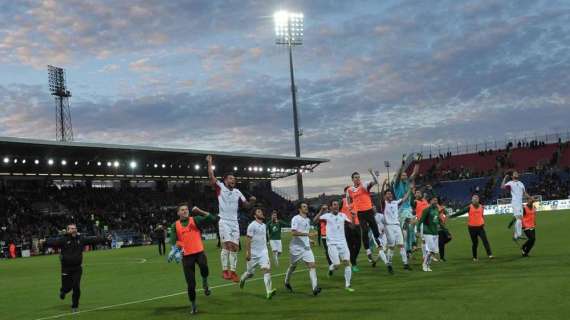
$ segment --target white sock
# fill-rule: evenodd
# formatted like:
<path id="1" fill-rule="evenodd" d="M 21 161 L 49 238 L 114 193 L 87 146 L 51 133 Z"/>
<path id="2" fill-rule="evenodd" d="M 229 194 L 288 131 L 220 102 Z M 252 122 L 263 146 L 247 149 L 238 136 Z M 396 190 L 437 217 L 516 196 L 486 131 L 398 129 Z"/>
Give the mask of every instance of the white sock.
<path id="1" fill-rule="evenodd" d="M 426 254 L 423 259 L 423 264 L 426 266 L 428 266 L 428 264 L 430 260 L 430 254 Z"/>
<path id="2" fill-rule="evenodd" d="M 254 275 L 252 274 L 247 271 L 243 273 L 240 279 L 245 281 L 246 280 L 252 277 Z"/>
<path id="3" fill-rule="evenodd" d="M 402 260 L 403 264 L 407 265 L 408 264 L 407 253 L 404 247 L 403 247 L 401 248 L 400 249 L 400 253 Z"/>
<path id="4" fill-rule="evenodd" d="M 379 257 L 383 262 L 385 264 L 389 263 L 387 262 L 387 258 L 384 250 L 380 250 L 378 254 Z"/>
<path id="5" fill-rule="evenodd" d="M 518 238 L 522 236 L 522 221 L 521 219 L 517 219 L 515 225 L 515 238 Z"/>
<path id="6" fill-rule="evenodd" d="M 431 265 L 432 255 L 431 253 L 428 253 L 426 257 L 426 264 L 428 267 L 428 269 Z"/>
<path id="7" fill-rule="evenodd" d="M 350 266 L 345 266 L 344 272 L 345 280 L 345 285 L 348 289 L 349 286 L 350 288 L 351 280 L 352 271 Z"/>
<path id="8" fill-rule="evenodd" d="M 394 251 L 390 248 L 388 248 L 387 253 L 387 264 L 390 265 L 392 264 L 393 252 Z"/>
<path id="9" fill-rule="evenodd" d="M 311 268 L 309 271 L 309 272 L 311 283 L 313 290 L 317 287 L 317 277 L 316 270 L 315 268 Z"/>
<path id="10" fill-rule="evenodd" d="M 333 264 L 329 265 L 329 271 L 334 271 L 335 269 Z"/>
<path id="11" fill-rule="evenodd" d="M 296 266 L 294 265 L 290 265 L 287 271 L 285 278 L 285 282 L 286 284 L 290 283 L 290 280 L 291 276 L 295 270 L 296 268 Z"/>
<path id="12" fill-rule="evenodd" d="M 422 257 L 425 258 L 427 254 L 427 248 L 425 244 L 426 243 L 422 243 Z"/>
<path id="13" fill-rule="evenodd" d="M 229 251 L 225 249 L 222 249 L 221 252 L 221 258 L 222 270 L 228 270 L 229 260 Z"/>
<path id="14" fill-rule="evenodd" d="M 265 273 L 264 276 L 264 280 L 266 291 L 267 293 L 271 292 L 272 288 L 271 275 L 270 273 Z"/>
<path id="15" fill-rule="evenodd" d="M 230 270 L 235 272 L 237 267 L 237 252 L 229 251 L 229 258 L 230 266 Z"/>
<path id="16" fill-rule="evenodd" d="M 278 252 L 275 251 L 274 254 L 274 261 L 276 266 L 279 266 L 279 256 Z"/>
<path id="17" fill-rule="evenodd" d="M 371 249 L 366 249 L 366 254 L 367 256 L 372 254 L 372 253 Z"/>

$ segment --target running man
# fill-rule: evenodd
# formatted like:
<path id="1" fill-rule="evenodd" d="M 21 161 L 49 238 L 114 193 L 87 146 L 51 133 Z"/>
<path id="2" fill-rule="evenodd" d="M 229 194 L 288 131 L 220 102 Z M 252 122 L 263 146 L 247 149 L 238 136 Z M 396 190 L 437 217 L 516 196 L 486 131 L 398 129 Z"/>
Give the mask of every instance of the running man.
<path id="1" fill-rule="evenodd" d="M 353 186 L 349 187 L 347 191 L 347 199 L 355 212 L 357 212 L 360 224 L 362 241 L 369 261 L 374 264 L 374 260 L 372 257 L 372 252 L 370 249 L 370 244 L 368 240 L 368 231 L 371 230 L 373 234 L 375 243 L 379 246 L 379 240 L 380 235 L 375 221 L 372 201 L 370 191 L 374 185 L 378 184 L 377 178 L 371 169 L 368 170 L 374 181 L 366 182 L 362 182 L 359 173 L 355 172 L 351 175 Z"/>
<path id="2" fill-rule="evenodd" d="M 357 259 L 361 248 L 362 236 L 361 232 L 360 223 L 357 213 L 353 211 L 351 206 L 347 200 L 347 196 L 346 194 L 349 187 L 348 185 L 344 190 L 344 193 L 342 199 L 342 206 L 340 211 L 346 215 L 351 222 L 355 227 L 353 228 L 345 228 L 345 236 L 349 247 L 350 255 L 350 259 L 352 267 L 352 272 L 358 272 L 360 271 L 357 265 Z"/>
<path id="3" fill-rule="evenodd" d="M 307 204 L 301 201 L 298 205 L 298 214 L 294 216 L 291 222 L 291 232 L 292 238 L 290 244 L 290 250 L 291 260 L 285 278 L 285 287 L 289 292 L 293 292 L 293 289 L 290 283 L 291 278 L 296 268 L 298 262 L 302 261 L 308 266 L 313 295 L 317 296 L 321 292 L 321 288 L 318 286 L 315 260 L 314 255 L 311 249 L 311 242 L 310 238 L 315 235 L 310 233 L 310 220 L 307 216 L 309 212 L 309 208 Z"/>
<path id="4" fill-rule="evenodd" d="M 277 210 L 273 210 L 271 218 L 271 221 L 267 223 L 267 229 L 270 246 L 273 253 L 274 261 L 276 266 L 279 266 L 279 258 L 282 253 L 282 242 L 281 238 L 282 232 L 282 228 L 288 225 L 279 219 Z"/>
<path id="5" fill-rule="evenodd" d="M 438 198 L 436 197 L 431 198 L 429 207 L 425 208 L 422 213 L 421 218 L 419 221 L 422 227 L 426 251 L 426 254 L 423 260 L 422 266 L 423 272 L 432 272 L 431 267 L 432 257 L 436 255 L 439 251 L 438 230 L 439 232 L 439 220 L 440 210 L 438 204 Z"/>
<path id="6" fill-rule="evenodd" d="M 493 259 L 491 248 L 485 232 L 484 223 L 484 209 L 482 204 L 480 204 L 479 196 L 475 194 L 472 198 L 471 204 L 463 209 L 458 211 L 450 216 L 448 218 L 454 218 L 468 213 L 468 229 L 472 244 L 472 257 L 474 262 L 478 262 L 478 238 L 481 238 L 489 259 Z"/>
<path id="7" fill-rule="evenodd" d="M 344 264 L 345 290 L 349 292 L 355 292 L 351 287 L 351 281 L 352 273 L 350 259 L 350 253 L 345 236 L 345 223 L 349 224 L 353 227 L 351 220 L 343 213 L 339 213 L 339 205 L 338 201 L 332 201 L 330 207 L 330 212 L 325 212 L 321 211 L 315 216 L 314 220 L 326 221 L 326 227 L 328 254 L 332 263 L 330 264 L 328 273 L 329 277 L 333 275 L 333 271 L 339 269 L 341 262 Z"/>
<path id="8" fill-rule="evenodd" d="M 505 175 L 501 185 L 501 189 L 510 190 L 511 196 L 511 204 L 513 211 L 513 215 L 516 220 L 514 230 L 513 239 L 516 243 L 522 236 L 522 230 L 523 208 L 523 196 L 530 200 L 530 197 L 526 191 L 524 184 L 519 180 L 519 174 L 516 170 L 512 172 L 512 179 L 507 182 L 508 177 L 509 179 L 509 174 Z"/>
<path id="9" fill-rule="evenodd" d="M 73 314 L 78 311 L 81 290 L 80 286 L 83 270 L 82 266 L 83 256 L 83 250 L 86 245 L 94 245 L 104 243 L 111 238 L 91 237 L 85 237 L 78 233 L 76 224 L 72 223 L 67 226 L 65 233 L 60 237 L 53 239 L 49 239 L 46 243 L 47 246 L 60 249 L 61 277 L 61 285 L 59 295 L 61 301 L 65 299 L 66 294 L 72 291 L 72 304 L 71 306 Z"/>
<path id="10" fill-rule="evenodd" d="M 395 200 L 391 190 L 386 190 L 384 193 L 384 217 L 387 239 L 387 257 L 388 273 L 394 274 L 392 265 L 393 251 L 396 245 L 399 247 L 401 257 L 405 270 L 411 270 L 408 261 L 407 253 L 404 247 L 404 241 L 399 216 L 399 209 L 403 202 L 407 201 L 410 193 L 405 193 L 403 199 Z M 387 179 L 381 189 L 385 190 L 388 184 Z"/>
<path id="11" fill-rule="evenodd" d="M 524 207 L 523 220 L 522 219 L 524 233 L 527 237 L 527 241 L 523 244 L 522 249 L 522 256 L 527 258 L 535 243 L 536 239 L 535 233 L 536 221 L 536 210 L 534 207 L 534 198 L 530 198 L 528 202 Z"/>
<path id="12" fill-rule="evenodd" d="M 256 267 L 259 266 L 263 274 L 263 277 L 266 290 L 266 297 L 269 301 L 276 293 L 276 290 L 272 288 L 272 285 L 270 269 L 270 261 L 267 246 L 267 233 L 266 226 L 263 222 L 265 218 L 263 210 L 260 207 L 254 210 L 254 216 L 255 220 L 248 225 L 246 236 L 246 255 L 247 267 L 245 273 L 241 276 L 240 283 L 240 288 L 243 289 L 247 279 L 253 277 Z"/>
<path id="13" fill-rule="evenodd" d="M 208 165 L 208 173 L 211 186 L 215 187 L 219 205 L 219 233 L 222 244 L 221 257 L 222 271 L 223 269 L 222 278 L 235 282 L 239 282 L 239 277 L 236 272 L 240 235 L 238 219 L 238 210 L 240 203 L 247 208 L 251 206 L 256 200 L 255 196 L 250 197 L 249 202 L 236 187 L 236 177 L 232 174 L 226 174 L 223 178 L 223 182 L 218 181 L 214 174 L 212 160 L 212 156 L 208 155 L 206 158 Z"/>
<path id="14" fill-rule="evenodd" d="M 207 212 L 197 207 L 193 207 L 192 212 L 198 215 L 193 217 L 189 213 L 189 208 L 187 203 L 178 204 L 177 213 L 180 219 L 171 226 L 172 230 L 170 241 L 172 246 L 172 250 L 169 254 L 168 261 L 172 261 L 177 254 L 181 251 L 182 255 L 182 264 L 187 287 L 188 296 L 191 303 L 191 314 L 197 314 L 196 295 L 195 265 L 198 265 L 202 279 L 202 284 L 205 296 L 209 296 L 211 292 L 208 285 L 209 270 L 202 240 L 201 233 L 201 229 L 209 224 L 214 225 L 217 219 L 216 215 Z"/>
<path id="15" fill-rule="evenodd" d="M 316 228 L 318 228 L 319 233 L 318 231 L 319 240 L 322 242 L 325 253 L 326 259 L 329 266 L 329 268 L 332 264 L 328 251 L 327 241 L 327 237 L 326 221 L 317 219 L 315 215 L 313 222 Z M 321 214 L 329 211 L 328 205 L 324 204 L 326 205 L 322 205 L 318 212 L 317 216 L 321 215 Z"/>
<path id="16" fill-rule="evenodd" d="M 386 250 L 387 246 L 387 240 L 384 214 L 379 211 L 377 211 L 375 215 L 375 220 L 377 224 L 380 233 L 380 237 L 379 241 L 380 243 L 380 247 L 378 247 L 378 257 L 376 258 L 376 262 L 380 259 L 386 266 L 387 264 Z"/>
<path id="17" fill-rule="evenodd" d="M 411 256 L 412 251 L 415 250 L 416 244 L 416 236 L 414 222 L 415 217 L 412 211 L 410 196 L 407 201 L 402 202 L 400 209 L 400 221 L 402 228 L 405 241 L 405 248 L 408 255 Z M 412 173 L 409 178 L 407 174 L 404 170 L 404 166 L 401 167 L 397 175 L 393 185 L 394 195 L 396 200 L 403 199 L 405 195 L 410 193 L 416 176 L 419 171 L 419 164 L 414 165 Z"/>

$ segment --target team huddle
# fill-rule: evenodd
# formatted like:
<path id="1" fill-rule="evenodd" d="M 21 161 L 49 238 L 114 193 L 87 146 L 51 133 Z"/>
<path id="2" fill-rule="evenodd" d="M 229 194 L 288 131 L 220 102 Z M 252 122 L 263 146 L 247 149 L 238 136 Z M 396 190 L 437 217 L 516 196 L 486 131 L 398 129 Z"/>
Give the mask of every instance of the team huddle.
<path id="1" fill-rule="evenodd" d="M 448 218 L 453 218 L 467 214 L 467 223 L 472 245 L 473 260 L 478 261 L 478 239 L 482 241 L 489 258 L 493 259 L 491 248 L 484 229 L 484 209 L 477 194 L 473 195 L 471 203 L 463 209 L 449 215 L 438 196 L 432 191 L 416 188 L 414 179 L 419 169 L 416 164 L 410 177 L 401 168 L 393 184 L 386 180 L 380 185 L 377 172 L 369 170 L 372 180 L 363 183 L 358 172 L 351 174 L 352 185 L 346 187 L 343 197 L 322 206 L 314 217 L 309 219 L 309 205 L 301 201 L 297 207 L 298 213 L 291 220 L 290 262 L 285 276 L 284 287 L 293 293 L 292 278 L 298 264 L 302 262 L 307 266 L 313 295 L 317 296 L 322 291 L 318 284 L 315 257 L 311 247 L 318 233 L 312 231 L 312 225 L 318 225 L 328 263 L 328 276 L 332 276 L 335 271 L 342 267 L 344 272 L 344 287 L 347 292 L 354 292 L 351 283 L 353 273 L 360 271 L 357 262 L 361 246 L 364 246 L 369 263 L 374 268 L 380 260 L 385 264 L 389 273 L 394 274 L 393 257 L 397 250 L 405 270 L 411 271 L 410 262 L 415 251 L 422 251 L 422 271 L 431 272 L 432 262 L 438 259 L 445 261 L 445 246 L 452 238 L 445 225 Z M 287 225 L 279 220 L 275 210 L 266 224 L 264 210 L 258 207 L 253 210 L 253 220 L 247 228 L 245 245 L 246 271 L 240 276 L 236 274 L 240 235 L 238 221 L 238 210 L 240 206 L 248 208 L 255 204 L 256 197 L 246 198 L 236 187 L 236 178 L 232 175 L 225 175 L 222 182 L 218 181 L 213 173 L 212 156 L 207 156 L 210 183 L 216 189 L 219 205 L 219 216 L 194 207 L 190 210 L 187 204 L 179 205 L 177 212 L 180 219 L 172 225 L 171 241 L 172 247 L 168 260 L 182 261 L 192 313 L 197 313 L 196 296 L 195 264 L 199 266 L 204 294 L 211 295 L 208 283 L 209 269 L 201 238 L 201 227 L 218 222 L 221 245 L 222 278 L 235 282 L 243 289 L 258 267 L 263 274 L 266 298 L 271 299 L 276 293 L 271 281 L 271 262 L 268 246 L 268 239 L 276 266 L 282 253 L 281 229 Z M 528 241 L 521 247 L 523 257 L 528 255 L 535 242 L 534 228 L 536 212 L 533 205 L 534 200 L 526 193 L 523 183 L 518 180 L 518 173 L 514 172 L 510 181 L 503 179 L 502 188 L 511 190 L 515 229 L 513 238 L 517 244 L 524 231 Z M 371 194 L 374 186 L 378 187 L 379 203 L 375 206 Z M 523 206 L 523 196 L 529 198 L 527 205 Z"/>

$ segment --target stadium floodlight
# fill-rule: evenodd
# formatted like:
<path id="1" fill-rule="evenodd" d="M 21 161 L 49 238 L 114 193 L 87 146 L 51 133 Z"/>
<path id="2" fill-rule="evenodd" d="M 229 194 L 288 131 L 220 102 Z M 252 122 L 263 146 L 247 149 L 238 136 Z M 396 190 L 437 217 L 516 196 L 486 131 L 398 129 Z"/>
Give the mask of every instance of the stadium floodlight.
<path id="1" fill-rule="evenodd" d="M 253 167 L 253 171 L 256 172 L 258 171 L 258 167 L 254 166 L 256 167 Z"/>
<path id="2" fill-rule="evenodd" d="M 76 166 L 80 163 L 77 161 L 75 161 L 74 164 Z"/>
<path id="3" fill-rule="evenodd" d="M 34 164 L 37 165 L 38 165 L 40 161 L 37 159 L 35 161 L 34 159 Z"/>
<path id="4" fill-rule="evenodd" d="M 118 168 L 120 165 L 119 161 L 114 161 L 113 163 L 113 167 Z"/>
<path id="5" fill-rule="evenodd" d="M 64 160 L 61 160 L 61 165 L 65 166 L 66 164 L 67 166 L 67 162 L 64 158 Z"/>
<path id="6" fill-rule="evenodd" d="M 129 165 L 131 169 L 135 169 L 137 167 L 137 163 L 135 161 L 131 161 L 129 164 Z"/>
<path id="7" fill-rule="evenodd" d="M 109 160 L 107 163 L 107 167 L 111 167 L 112 165 L 112 164 Z"/>
<path id="8" fill-rule="evenodd" d="M 252 167 L 248 167 L 248 171 L 252 171 Z"/>
<path id="9" fill-rule="evenodd" d="M 199 170 L 200 169 L 200 165 L 198 164 L 197 163 L 194 167 L 195 170 Z"/>
<path id="10" fill-rule="evenodd" d="M 52 159 L 48 159 L 48 165 L 50 165 L 50 166 L 54 164 L 54 160 Z"/>
<path id="11" fill-rule="evenodd" d="M 158 164 L 155 163 L 153 166 L 154 168 L 158 168 Z"/>
<path id="12" fill-rule="evenodd" d="M 216 170 L 216 166 L 214 165 L 212 165 L 212 170 Z"/>
<path id="13" fill-rule="evenodd" d="M 233 170 L 236 171 L 238 171 L 238 167 L 234 166 Z"/>
<path id="14" fill-rule="evenodd" d="M 281 45 L 287 45 L 289 53 L 289 59 L 291 87 L 293 111 L 294 129 L 295 149 L 297 158 L 301 158 L 300 143 L 299 139 L 301 135 L 298 122 L 298 116 L 296 96 L 296 88 L 294 78 L 292 47 L 303 44 L 304 17 L 303 13 L 299 13 L 284 11 L 279 11 L 274 14 L 276 44 Z M 297 173 L 297 183 L 298 199 L 300 200 L 304 199 L 303 183 L 301 173 Z"/>
<path id="15" fill-rule="evenodd" d="M 161 165 L 162 168 L 166 168 L 166 165 L 164 164 Z"/>
<path id="16" fill-rule="evenodd" d="M 10 162 L 10 159 L 6 157 L 3 159 L 3 162 L 7 164 L 8 163 Z"/>
<path id="17" fill-rule="evenodd" d="M 26 164 L 27 160 L 25 159 L 23 159 L 22 162 L 24 164 Z"/>
<path id="18" fill-rule="evenodd" d="M 101 166 L 102 163 L 99 161 L 97 162 L 97 166 Z"/>
<path id="19" fill-rule="evenodd" d="M 16 164 L 18 163 L 18 159 L 16 158 L 12 161 Z"/>
<path id="20" fill-rule="evenodd" d="M 265 171 L 263 169 L 263 167 L 259 167 L 259 171 L 261 172 Z"/>

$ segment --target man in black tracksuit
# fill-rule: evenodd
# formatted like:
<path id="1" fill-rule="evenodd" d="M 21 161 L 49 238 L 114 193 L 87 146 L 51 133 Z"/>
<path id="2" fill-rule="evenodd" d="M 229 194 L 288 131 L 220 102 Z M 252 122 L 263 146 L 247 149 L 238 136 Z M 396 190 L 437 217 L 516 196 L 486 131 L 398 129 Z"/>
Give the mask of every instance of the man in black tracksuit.
<path id="1" fill-rule="evenodd" d="M 75 224 L 71 224 L 67 226 L 66 232 L 63 236 L 53 239 L 49 239 L 46 246 L 60 248 L 61 274 L 61 285 L 59 298 L 63 300 L 66 294 L 73 290 L 72 299 L 72 312 L 76 312 L 79 305 L 80 291 L 80 284 L 82 273 L 82 269 L 83 249 L 85 245 L 94 245 L 100 243 L 105 243 L 108 239 L 96 237 L 83 237 L 77 232 L 77 228 Z"/>
<path id="2" fill-rule="evenodd" d="M 166 231 L 162 225 L 158 225 L 154 232 L 154 235 L 158 243 L 159 255 L 165 255 L 166 248 L 165 245 L 166 235 Z"/>

